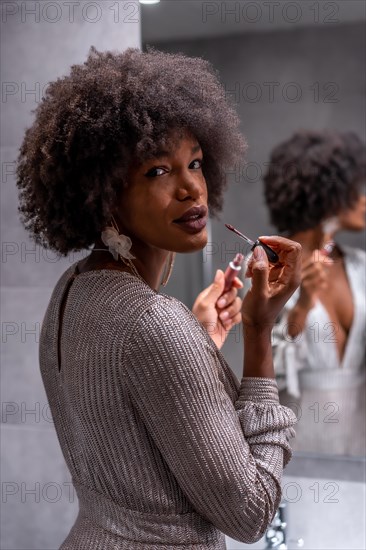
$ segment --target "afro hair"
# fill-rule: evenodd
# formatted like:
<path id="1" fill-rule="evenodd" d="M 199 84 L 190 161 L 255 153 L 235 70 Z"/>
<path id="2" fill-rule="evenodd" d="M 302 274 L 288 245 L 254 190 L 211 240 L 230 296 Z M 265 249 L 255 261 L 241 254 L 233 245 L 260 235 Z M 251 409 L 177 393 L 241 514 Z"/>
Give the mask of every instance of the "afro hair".
<path id="1" fill-rule="evenodd" d="M 220 211 L 226 182 L 225 169 L 242 159 L 246 146 L 245 141 L 239 130 L 240 121 L 234 109 L 227 101 L 224 89 L 211 65 L 203 59 L 186 57 L 182 54 L 169 54 L 150 49 L 146 52 L 131 48 L 121 53 L 99 52 L 92 46 L 86 63 L 72 66 L 70 74 L 49 84 L 42 102 L 35 111 L 36 116 L 33 125 L 27 130 L 19 153 L 17 171 L 21 219 L 26 229 L 31 232 L 36 242 L 63 255 L 89 247 L 96 241 L 105 225 L 109 222 L 116 199 L 127 184 L 126 174 L 131 161 L 143 162 L 163 146 L 173 148 L 172 134 L 178 131 L 189 131 L 199 142 L 204 155 L 203 172 L 207 182 L 209 207 L 212 215 Z"/>
<path id="2" fill-rule="evenodd" d="M 270 213 L 271 223 L 281 232 L 289 234 L 314 228 L 326 218 L 335 215 L 344 209 L 350 208 L 360 195 L 360 184 L 365 179 L 366 157 L 366 148 L 357 135 L 351 132 L 341 133 L 333 131 L 304 131 L 296 133 L 288 140 L 277 146 L 272 152 L 268 169 L 264 177 L 265 198 Z"/>

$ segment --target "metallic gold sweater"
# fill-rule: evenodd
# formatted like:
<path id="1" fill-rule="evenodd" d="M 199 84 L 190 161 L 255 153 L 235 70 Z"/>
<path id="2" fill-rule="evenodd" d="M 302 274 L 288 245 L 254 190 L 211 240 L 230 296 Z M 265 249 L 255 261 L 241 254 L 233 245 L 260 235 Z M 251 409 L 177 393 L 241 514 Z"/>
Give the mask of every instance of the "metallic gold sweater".
<path id="1" fill-rule="evenodd" d="M 176 299 L 157 293 L 133 275 L 115 270 L 91 271 L 76 275 L 75 263 L 61 277 L 54 290 L 43 322 L 40 345 L 40 367 L 60 444 L 79 498 L 79 515 L 61 549 L 110 550 L 192 549 L 221 550 L 226 549 L 224 533 L 237 540 L 252 543 L 262 536 L 280 501 L 282 470 L 292 454 L 287 440 L 292 436 L 296 419 L 291 410 L 279 405 L 276 381 L 264 378 L 243 378 L 240 384 L 206 331 L 188 309 Z"/>

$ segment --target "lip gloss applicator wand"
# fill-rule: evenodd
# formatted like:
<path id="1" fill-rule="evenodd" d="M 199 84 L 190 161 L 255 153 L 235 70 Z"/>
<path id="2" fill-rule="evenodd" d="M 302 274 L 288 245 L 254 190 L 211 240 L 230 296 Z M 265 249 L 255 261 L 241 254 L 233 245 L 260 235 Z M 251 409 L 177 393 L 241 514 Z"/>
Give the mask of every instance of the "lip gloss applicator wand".
<path id="1" fill-rule="evenodd" d="M 279 258 L 277 254 L 267 245 L 263 243 L 258 239 L 254 241 L 250 239 L 236 229 L 231 225 L 229 224 L 225 224 L 225 226 L 243 239 L 251 245 L 251 251 L 253 251 L 255 247 L 260 246 L 263 248 L 266 254 L 269 261 L 270 262 L 274 264 L 278 262 Z"/>

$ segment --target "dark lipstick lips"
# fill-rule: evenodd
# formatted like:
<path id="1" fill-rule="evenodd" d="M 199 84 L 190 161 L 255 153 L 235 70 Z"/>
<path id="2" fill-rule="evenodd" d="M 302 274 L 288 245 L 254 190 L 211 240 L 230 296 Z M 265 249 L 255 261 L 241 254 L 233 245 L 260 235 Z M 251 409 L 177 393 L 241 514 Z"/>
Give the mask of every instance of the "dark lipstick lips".
<path id="1" fill-rule="evenodd" d="M 197 217 L 197 219 L 207 216 L 207 207 L 203 205 L 199 206 L 193 207 L 186 212 L 178 219 L 174 220 L 175 223 L 177 223 L 189 221 Z"/>

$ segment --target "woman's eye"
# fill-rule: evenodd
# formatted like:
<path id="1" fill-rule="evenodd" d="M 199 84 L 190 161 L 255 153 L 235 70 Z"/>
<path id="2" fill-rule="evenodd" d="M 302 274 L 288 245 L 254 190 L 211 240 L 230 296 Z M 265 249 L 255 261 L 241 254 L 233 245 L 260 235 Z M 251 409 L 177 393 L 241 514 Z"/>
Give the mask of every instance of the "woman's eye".
<path id="1" fill-rule="evenodd" d="M 162 168 L 158 167 L 153 167 L 155 168 L 151 168 L 145 175 L 147 177 L 155 177 L 163 175 L 167 171 Z"/>
<path id="2" fill-rule="evenodd" d="M 196 159 L 190 164 L 190 168 L 193 169 L 198 169 L 202 168 L 203 159 Z"/>

